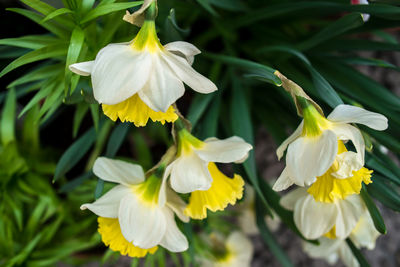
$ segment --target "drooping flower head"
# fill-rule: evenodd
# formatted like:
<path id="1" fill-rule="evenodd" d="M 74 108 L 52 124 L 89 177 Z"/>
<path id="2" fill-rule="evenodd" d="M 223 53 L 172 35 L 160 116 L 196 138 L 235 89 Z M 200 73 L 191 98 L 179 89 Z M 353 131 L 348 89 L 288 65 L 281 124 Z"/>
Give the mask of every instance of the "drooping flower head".
<path id="1" fill-rule="evenodd" d="M 335 264 L 340 258 L 347 267 L 358 267 L 360 266 L 357 260 L 354 256 L 350 248 L 344 239 L 324 237 L 319 238 L 319 245 L 315 245 L 310 243 L 304 243 L 303 248 L 310 257 L 324 259 L 331 264 Z M 361 248 L 366 248 L 370 250 L 374 249 L 376 240 L 380 235 L 378 231 L 376 230 L 370 215 L 367 211 L 360 218 L 357 224 L 351 233 L 349 237 L 356 247 Z"/>
<path id="2" fill-rule="evenodd" d="M 99 51 L 95 60 L 70 65 L 70 70 L 80 75 L 86 76 L 91 75 L 94 97 L 102 105 L 104 113 L 114 121 L 118 118 L 122 121 L 134 122 L 136 126 L 145 126 L 149 118 L 163 123 L 175 121 L 178 117 L 171 105 L 184 94 L 184 83 L 196 91 L 202 93 L 210 93 L 218 89 L 211 81 L 195 71 L 191 66 L 195 56 L 201 52 L 190 43 L 179 41 L 162 46 L 157 36 L 154 18 L 155 18 L 154 4 L 150 4 L 143 25 L 134 39 L 128 43 L 110 44 Z"/>
<path id="3" fill-rule="evenodd" d="M 81 205 L 81 209 L 89 209 L 98 216 L 99 229 L 103 242 L 113 250 L 132 257 L 142 257 L 149 253 L 153 253 L 157 250 L 157 246 L 160 245 L 173 252 L 180 252 L 188 249 L 188 243 L 186 238 L 180 231 L 176 224 L 174 217 L 174 211 L 180 219 L 188 222 L 188 218 L 183 214 L 185 203 L 172 191 L 165 192 L 166 200 L 162 205 L 159 202 L 159 198 L 161 183 L 161 179 L 154 174 L 146 179 L 142 168 L 138 165 L 128 163 L 123 161 L 104 158 L 100 157 L 95 162 L 93 171 L 97 176 L 106 181 L 119 183 L 108 192 L 93 203 Z"/>
<path id="4" fill-rule="evenodd" d="M 211 254 L 207 257 L 199 257 L 200 266 L 205 267 L 248 267 L 250 266 L 253 254 L 253 246 L 250 240 L 242 233 L 238 231 L 233 232 L 224 240 L 221 236 L 214 234 L 210 235 L 211 243 L 207 246 L 211 249 Z"/>
<path id="5" fill-rule="evenodd" d="M 289 177 L 290 180 L 284 180 L 288 183 L 284 184 L 280 177 L 274 188 L 276 191 L 284 190 L 293 183 L 302 186 L 308 186 L 315 182 L 317 177 L 323 175 L 332 166 L 338 152 L 338 140 L 346 141 L 350 140 L 356 149 L 357 153 L 357 160 L 360 166 L 364 165 L 365 144 L 360 131 L 349 123 L 357 123 L 365 125 L 376 130 L 385 130 L 388 126 L 386 117 L 380 114 L 368 111 L 358 107 L 347 105 L 340 105 L 335 108 L 330 115 L 326 118 L 317 111 L 313 105 L 307 105 L 303 110 L 303 114 L 304 120 L 290 137 L 283 142 L 277 150 L 277 155 L 280 160 L 287 147 L 286 162 L 286 167 L 281 176 Z"/>
<path id="6" fill-rule="evenodd" d="M 164 175 L 164 184 L 169 176 L 172 189 L 180 193 L 191 193 L 188 206 L 185 210 L 185 214 L 193 218 L 202 219 L 207 216 L 207 209 L 212 211 L 223 210 L 229 204 L 235 204 L 236 200 L 242 198 L 244 182 L 241 176 L 235 174 L 233 178 L 229 178 L 218 169 L 215 163 L 224 163 L 237 162 L 245 160 L 252 146 L 240 138 L 235 136 L 224 140 L 220 140 L 215 138 L 209 138 L 203 142 L 192 135 L 186 129 L 182 129 L 177 133 L 178 145 L 177 157 L 167 168 Z"/>
<path id="7" fill-rule="evenodd" d="M 318 177 L 315 183 L 307 188 L 299 188 L 285 195 L 281 200 L 281 204 L 288 209 L 294 211 L 294 220 L 301 233 L 307 238 L 313 239 L 318 238 L 323 235 L 327 235 L 334 237 L 344 238 L 348 236 L 365 210 L 365 205 L 359 195 L 363 183 L 367 184 L 371 183 L 371 171 L 359 165 L 357 158 L 356 153 L 348 151 L 340 140 L 339 152 L 333 164 L 326 173 Z"/>

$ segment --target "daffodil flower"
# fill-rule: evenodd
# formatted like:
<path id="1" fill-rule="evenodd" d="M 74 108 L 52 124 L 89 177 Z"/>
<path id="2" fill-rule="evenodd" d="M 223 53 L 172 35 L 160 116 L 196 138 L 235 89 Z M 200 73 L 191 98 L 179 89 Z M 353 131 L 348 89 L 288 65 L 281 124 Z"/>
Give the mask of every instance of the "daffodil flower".
<path id="1" fill-rule="evenodd" d="M 359 267 L 360 265 L 344 239 L 338 239 L 340 238 L 333 239 L 326 237 L 321 237 L 319 240 L 320 245 L 315 245 L 308 242 L 304 242 L 303 247 L 307 254 L 313 258 L 325 259 L 330 264 L 335 264 L 340 258 L 347 267 Z M 366 212 L 361 217 L 354 229 L 352 231 L 349 237 L 357 248 L 366 248 L 370 250 L 374 249 L 376 240 L 380 234 L 375 228 L 372 220 L 368 212 Z"/>
<path id="2" fill-rule="evenodd" d="M 218 89 L 214 83 L 194 70 L 191 66 L 195 56 L 201 51 L 189 43 L 181 41 L 173 42 L 163 46 L 158 39 L 154 20 L 145 20 L 142 27 L 135 38 L 129 43 L 110 44 L 99 51 L 95 60 L 70 65 L 70 70 L 80 75 L 86 76 L 91 75 L 94 97 L 102 105 L 104 113 L 115 121 L 118 117 L 122 121 L 134 122 L 136 126 L 144 126 L 149 118 L 154 121 L 173 122 L 178 118 L 174 109 L 171 105 L 185 93 L 184 83 L 196 91 L 202 93 L 210 93 Z"/>
<path id="3" fill-rule="evenodd" d="M 203 257 L 199 258 L 200 266 L 205 267 L 250 267 L 254 249 L 252 243 L 243 233 L 236 231 L 230 234 L 224 242 L 218 242 L 218 246 L 219 245 L 223 247 L 214 248 L 216 253 L 212 253 L 214 251 L 211 251 L 211 257 L 209 258 L 205 258 Z"/>
<path id="4" fill-rule="evenodd" d="M 294 183 L 300 186 L 308 186 L 315 182 L 316 178 L 322 175 L 328 170 L 335 160 L 338 150 L 338 140 L 346 141 L 351 140 L 356 149 L 359 165 L 363 167 L 364 163 L 365 144 L 360 131 L 349 123 L 356 123 L 365 125 L 373 129 L 382 131 L 386 129 L 388 125 L 386 117 L 380 114 L 368 111 L 361 108 L 349 105 L 338 105 L 327 118 L 323 116 L 317 111 L 313 105 L 308 105 L 303 111 L 304 120 L 290 137 L 284 141 L 277 150 L 277 155 L 280 160 L 284 153 L 287 147 L 286 162 L 286 167 L 279 178 L 273 190 L 279 191 L 285 189 Z"/>
<path id="5" fill-rule="evenodd" d="M 216 211 L 225 209 L 228 204 L 234 205 L 238 199 L 242 198 L 244 185 L 244 181 L 240 175 L 235 174 L 233 178 L 229 178 L 218 169 L 215 162 L 220 163 L 241 162 L 246 159 L 252 146 L 240 138 L 235 136 L 224 140 L 220 140 L 215 138 L 209 138 L 203 142 L 192 135 L 185 129 L 178 131 L 178 149 L 176 159 L 165 169 L 163 187 L 165 187 L 168 177 L 170 177 L 170 183 L 173 190 L 180 193 L 191 193 L 188 205 L 185 210 L 185 214 L 194 219 L 202 219 L 207 217 L 207 210 Z"/>
<path id="6" fill-rule="evenodd" d="M 160 192 L 161 183 L 161 179 L 153 175 L 146 179 L 142 168 L 138 165 L 127 163 L 127 162 L 100 157 L 95 162 L 93 171 L 97 176 L 106 181 L 113 182 L 118 184 L 99 199 L 92 203 L 82 205 L 80 209 L 89 209 L 98 216 L 99 229 L 103 242 L 113 250 L 121 252 L 121 254 L 127 254 L 132 257 L 142 257 L 149 253 L 154 253 L 158 245 L 160 245 L 173 252 L 180 252 L 188 249 L 188 243 L 186 238 L 178 228 L 174 219 L 174 211 L 182 221 L 188 221 L 188 219 L 183 213 L 185 203 L 171 190 L 162 194 L 166 196 L 166 200 L 161 206 L 158 200 Z"/>
<path id="7" fill-rule="evenodd" d="M 358 165 L 358 160 L 341 161 L 345 154 L 349 158 L 356 157 L 354 152 L 349 152 L 341 141 L 340 143 L 337 159 L 328 171 L 323 175 L 318 177 L 316 181 L 308 188 L 299 188 L 289 193 L 281 199 L 281 204 L 286 208 L 294 211 L 294 219 L 297 226 L 304 236 L 311 239 L 317 238 L 325 234 L 336 237 L 344 238 L 348 236 L 365 210 L 365 206 L 359 194 L 363 183 L 367 184 L 371 183 L 371 171 L 364 167 Z M 354 166 L 349 166 L 352 161 Z"/>

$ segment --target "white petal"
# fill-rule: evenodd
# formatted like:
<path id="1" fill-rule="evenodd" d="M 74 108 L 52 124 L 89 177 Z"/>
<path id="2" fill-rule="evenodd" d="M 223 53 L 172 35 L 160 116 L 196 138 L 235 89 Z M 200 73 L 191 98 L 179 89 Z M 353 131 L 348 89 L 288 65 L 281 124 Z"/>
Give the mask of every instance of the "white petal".
<path id="1" fill-rule="evenodd" d="M 166 219 L 167 226 L 166 231 L 160 243 L 160 245 L 172 252 L 180 252 L 184 251 L 188 249 L 188 242 L 186 238 L 177 226 L 175 221 L 174 218 L 173 212 L 167 208 L 164 208 L 164 215 Z"/>
<path id="2" fill-rule="evenodd" d="M 283 155 L 285 150 L 286 150 L 288 145 L 293 142 L 301 135 L 303 128 L 303 126 L 304 122 L 302 121 L 295 131 L 279 146 L 276 152 L 279 161 L 281 159 Z"/>
<path id="3" fill-rule="evenodd" d="M 209 139 L 205 140 L 203 147 L 194 151 L 201 159 L 207 162 L 211 162 L 228 163 L 243 159 L 249 152 L 252 148 L 252 146 L 244 141 L 241 137 L 234 136 L 223 140 L 213 139 Z"/>
<path id="4" fill-rule="evenodd" d="M 106 181 L 118 183 L 128 186 L 138 184 L 144 182 L 144 172 L 141 166 L 123 161 L 119 160 L 110 159 L 105 157 L 100 157 L 96 159 L 93 167 L 93 171 L 95 175 Z"/>
<path id="5" fill-rule="evenodd" d="M 292 177 L 291 177 L 298 186 L 303 186 L 312 184 L 316 179 L 316 177 L 320 176 L 328 170 L 333 163 L 337 153 L 338 147 L 336 134 L 329 130 L 325 130 L 321 135 L 313 138 L 301 137 L 299 138 L 289 145 L 286 160 L 286 164 Z"/>
<path id="6" fill-rule="evenodd" d="M 194 56 L 201 53 L 201 52 L 198 48 L 191 44 L 187 42 L 179 41 L 175 41 L 164 45 L 164 48 L 172 53 L 173 53 L 179 56 L 184 56 L 190 65 L 192 65 L 194 60 Z"/>
<path id="7" fill-rule="evenodd" d="M 98 54 L 95 61 L 92 72 L 92 80 L 94 96 L 98 102 L 110 105 L 120 103 L 133 95 L 143 88 L 147 82 L 152 69 L 153 61 L 152 54 L 147 52 L 138 52 L 131 48 L 130 45 L 116 44 L 110 44 L 102 49 Z"/>
<path id="8" fill-rule="evenodd" d="M 359 220 L 361 216 L 365 211 L 365 207 L 363 201 L 359 195 L 349 195 L 346 199 L 337 201 L 336 205 L 338 213 L 337 214 L 336 222 L 335 226 L 336 230 L 336 236 L 340 238 L 345 238 L 350 235 L 351 232 L 354 228 Z"/>
<path id="9" fill-rule="evenodd" d="M 166 219 L 162 208 L 157 208 L 159 206 L 151 207 L 146 203 L 144 203 L 133 194 L 128 194 L 121 200 L 118 213 L 118 217 L 122 233 L 126 240 L 133 243 L 134 245 L 144 249 L 151 248 L 159 244 L 163 237 L 166 231 Z"/>
<path id="10" fill-rule="evenodd" d="M 362 166 L 364 165 L 365 145 L 364 140 L 359 130 L 353 126 L 348 124 L 344 124 L 338 123 L 339 124 L 335 124 L 333 128 L 332 126 L 332 131 L 334 131 L 337 136 L 338 140 L 351 140 L 353 144 L 356 149 L 360 164 Z"/>
<path id="11" fill-rule="evenodd" d="M 170 163 L 172 164 L 168 165 L 164 172 L 162 182 L 160 188 L 159 194 L 158 203 L 160 207 L 164 207 L 167 201 L 167 181 L 171 173 L 172 169 L 174 163 Z"/>
<path id="12" fill-rule="evenodd" d="M 380 233 L 376 230 L 369 212 L 365 212 L 361 217 L 358 222 L 356 226 L 353 230 L 350 236 L 351 239 L 357 247 L 366 247 L 366 248 L 371 250 L 375 248 L 375 244 L 376 240 L 380 235 Z"/>
<path id="13" fill-rule="evenodd" d="M 176 192 L 181 193 L 189 193 L 198 190 L 207 190 L 211 187 L 212 179 L 207 167 L 208 163 L 201 160 L 196 154 L 193 153 L 189 155 L 183 155 L 174 161 L 172 169 L 170 178 L 171 186 Z"/>
<path id="14" fill-rule="evenodd" d="M 157 56 L 153 57 L 153 70 L 147 83 L 138 93 L 142 101 L 154 111 L 159 111 L 166 112 L 171 105 L 184 94 L 185 89 L 183 84 L 169 68 L 166 63 L 162 62 L 162 58 Z"/>
<path id="15" fill-rule="evenodd" d="M 177 77 L 194 90 L 200 93 L 210 93 L 216 91 L 217 89 L 216 85 L 213 82 L 197 72 L 192 68 L 186 60 L 179 57 L 171 53 L 163 53 L 162 55 L 167 62 L 170 67 L 174 72 L 177 76 Z"/>
<path id="16" fill-rule="evenodd" d="M 382 131 L 388 127 L 388 122 L 387 118 L 383 115 L 378 113 L 372 112 L 359 107 L 348 105 L 338 105 L 329 115 L 327 118 L 331 121 L 343 123 L 357 123 L 365 125 L 373 129 Z"/>
<path id="17" fill-rule="evenodd" d="M 276 191 L 281 191 L 286 189 L 292 185 L 294 183 L 290 176 L 290 174 L 288 170 L 289 169 L 285 167 L 281 174 L 273 186 L 273 190 Z"/>
<path id="18" fill-rule="evenodd" d="M 358 262 L 350 248 L 347 244 L 343 244 L 343 246 L 340 246 L 338 250 L 339 256 L 343 262 L 346 267 L 358 267 L 360 266 Z"/>
<path id="19" fill-rule="evenodd" d="M 347 151 L 337 155 L 336 160 L 338 163 L 338 165 L 339 169 L 335 172 L 331 175 L 339 179 L 345 179 L 353 176 L 353 171 L 355 171 L 359 170 L 362 166 L 357 153 L 351 151 Z"/>
<path id="20" fill-rule="evenodd" d="M 346 245 L 344 240 L 338 239 L 331 239 L 323 237 L 322 237 L 318 239 L 318 240 L 320 244 L 319 245 L 315 245 L 311 243 L 307 242 L 304 242 L 303 245 L 305 252 L 309 255 L 314 258 L 323 258 L 323 259 L 327 258 L 332 255 L 336 255 L 335 260 L 332 259 L 331 262 L 336 262 L 338 258 L 338 254 L 337 254 L 340 246 Z"/>
<path id="21" fill-rule="evenodd" d="M 91 75 L 92 69 L 93 69 L 94 61 L 88 61 L 86 62 L 77 63 L 70 65 L 69 64 L 69 69 L 73 72 L 79 75 L 83 76 L 87 76 Z"/>
<path id="22" fill-rule="evenodd" d="M 318 202 L 314 200 L 313 196 L 309 195 L 303 198 L 296 202 L 294 209 L 294 219 L 295 223 L 299 230 L 306 238 L 311 239 L 315 239 L 320 237 L 324 234 L 331 230 L 335 224 L 335 220 L 337 216 L 337 209 L 335 204 L 328 203 Z"/>
<path id="23" fill-rule="evenodd" d="M 121 199 L 126 195 L 131 193 L 131 188 L 121 185 L 117 185 L 101 197 L 95 201 L 96 202 L 81 205 L 80 209 L 83 210 L 88 209 L 94 213 L 98 216 L 109 218 L 118 218 L 118 211 Z"/>
<path id="24" fill-rule="evenodd" d="M 289 210 L 294 210 L 295 205 L 300 199 L 305 197 L 308 196 L 307 189 L 305 188 L 298 188 L 292 191 L 291 191 L 285 195 L 280 199 L 280 204 L 285 208 Z"/>
<path id="25" fill-rule="evenodd" d="M 176 194 L 173 190 L 168 187 L 167 190 L 167 206 L 178 216 L 181 221 L 185 222 L 189 222 L 189 217 L 184 214 L 184 211 L 187 205 L 178 194 Z"/>

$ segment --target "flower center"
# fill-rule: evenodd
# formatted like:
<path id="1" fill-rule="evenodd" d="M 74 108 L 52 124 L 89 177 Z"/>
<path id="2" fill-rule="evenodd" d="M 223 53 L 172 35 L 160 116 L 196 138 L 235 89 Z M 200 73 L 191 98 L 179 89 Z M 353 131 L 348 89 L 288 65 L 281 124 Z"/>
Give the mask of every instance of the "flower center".
<path id="1" fill-rule="evenodd" d="M 142 27 L 132 42 L 131 45 L 132 48 L 139 51 L 147 50 L 152 53 L 158 52 L 163 49 L 163 47 L 160 42 L 157 36 L 155 25 L 155 22 L 151 20 L 145 20 Z"/>
<path id="2" fill-rule="evenodd" d="M 158 202 L 158 198 L 161 185 L 161 179 L 157 177 L 157 176 L 153 174 L 143 183 L 136 185 L 132 186 L 132 188 L 134 192 L 143 202 L 148 204 L 151 206 L 156 206 Z"/>
<path id="3" fill-rule="evenodd" d="M 309 105 L 303 109 L 304 125 L 302 135 L 310 137 L 317 136 L 321 134 L 323 130 L 330 128 L 331 123 L 322 115 L 321 115 L 313 105 Z"/>
<path id="4" fill-rule="evenodd" d="M 182 155 L 180 154 L 184 154 L 186 155 L 191 153 L 193 149 L 200 149 L 204 144 L 203 142 L 192 135 L 185 129 L 183 129 L 178 132 L 178 156 Z"/>

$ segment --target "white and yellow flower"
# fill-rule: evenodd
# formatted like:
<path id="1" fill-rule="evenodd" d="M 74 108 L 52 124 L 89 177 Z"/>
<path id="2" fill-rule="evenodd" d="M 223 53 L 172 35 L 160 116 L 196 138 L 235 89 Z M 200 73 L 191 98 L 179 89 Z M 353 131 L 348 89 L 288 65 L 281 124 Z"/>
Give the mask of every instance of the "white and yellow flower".
<path id="1" fill-rule="evenodd" d="M 310 185 L 316 181 L 317 177 L 322 175 L 328 170 L 335 160 L 338 150 L 338 140 L 346 141 L 351 140 L 357 152 L 356 156 L 360 166 L 364 165 L 365 144 L 360 131 L 349 123 L 357 123 L 365 125 L 376 130 L 385 130 L 388 125 L 386 117 L 380 114 L 368 111 L 358 107 L 347 105 L 340 105 L 335 108 L 330 115 L 326 118 L 319 113 L 313 105 L 309 105 L 303 109 L 303 114 L 304 120 L 290 137 L 283 142 L 277 150 L 277 155 L 280 160 L 284 153 L 287 147 L 286 166 L 273 188 L 277 191 L 284 190 L 294 183 L 300 186 L 306 186 Z"/>
<path id="2" fill-rule="evenodd" d="M 335 264 L 340 258 L 347 267 L 358 267 L 360 266 L 357 260 L 354 256 L 350 248 L 344 239 L 333 239 L 326 237 L 321 237 L 319 240 L 320 245 L 316 245 L 309 243 L 304 243 L 303 245 L 304 249 L 310 257 L 324 259 L 331 264 Z M 361 217 L 354 229 L 352 231 L 349 237 L 357 248 L 366 248 L 370 250 L 374 249 L 376 240 L 380 234 L 375 228 L 372 220 L 368 212 L 366 212 Z"/>
<path id="3" fill-rule="evenodd" d="M 358 161 L 353 159 L 357 157 L 354 152 L 348 152 L 344 145 L 340 140 L 338 148 L 339 152 L 334 163 L 325 174 L 317 178 L 316 182 L 312 184 L 309 188 L 299 188 L 289 193 L 281 199 L 281 204 L 288 209 L 294 211 L 294 220 L 301 233 L 307 238 L 312 239 L 318 238 L 324 234 L 328 234 L 335 237 L 344 238 L 348 236 L 365 210 L 365 205 L 359 194 L 361 190 L 363 181 L 366 184 L 371 183 L 371 171 L 359 165 Z M 351 160 L 342 160 L 347 157 Z"/>
<path id="4" fill-rule="evenodd" d="M 163 46 L 158 39 L 154 20 L 145 20 L 142 27 L 135 38 L 129 43 L 110 44 L 99 51 L 95 60 L 70 65 L 70 70 L 80 75 L 86 76 L 91 75 L 94 97 L 102 105 L 104 113 L 114 121 L 118 118 L 122 121 L 134 122 L 136 126 L 145 126 L 149 118 L 163 123 L 175 121 L 178 117 L 171 105 L 184 94 L 184 83 L 196 91 L 202 93 L 210 93 L 218 89 L 214 83 L 194 70 L 191 66 L 195 56 L 201 51 L 189 43 L 181 41 L 173 42 Z"/>
<path id="5" fill-rule="evenodd" d="M 186 238 L 178 228 L 174 219 L 174 211 L 182 221 L 188 221 L 188 219 L 183 213 L 185 203 L 171 190 L 163 193 L 166 199 L 162 205 L 158 202 L 161 184 L 161 179 L 153 175 L 146 179 L 142 168 L 138 165 L 127 163 L 127 162 L 100 157 L 95 162 L 93 171 L 97 176 L 106 181 L 117 183 L 119 184 L 93 203 L 81 205 L 81 209 L 89 209 L 98 216 L 99 229 L 103 242 L 113 250 L 132 257 L 142 257 L 149 253 L 154 253 L 158 245 L 160 245 L 173 252 L 180 252 L 188 249 L 188 243 Z"/>
<path id="6" fill-rule="evenodd" d="M 224 140 L 220 140 L 215 138 L 209 138 L 203 142 L 192 135 L 185 129 L 178 131 L 178 146 L 177 157 L 167 168 L 164 174 L 164 186 L 169 176 L 172 189 L 180 193 L 191 193 L 188 205 L 185 210 L 185 214 L 195 219 L 202 219 L 207 217 L 207 210 L 216 211 L 225 209 L 228 204 L 234 205 L 238 199 L 242 198 L 244 185 L 244 181 L 240 175 L 235 174 L 233 178 L 229 178 L 218 169 L 215 163 L 220 163 L 241 162 L 246 159 L 252 146 L 240 138 L 235 136 Z"/>
<path id="7" fill-rule="evenodd" d="M 227 239 L 222 243 L 222 247 L 214 248 L 213 246 L 214 252 L 209 258 L 200 258 L 199 261 L 201 267 L 250 267 L 251 262 L 253 254 L 253 246 L 250 240 L 243 234 L 241 232 L 235 231 L 229 235 Z"/>

